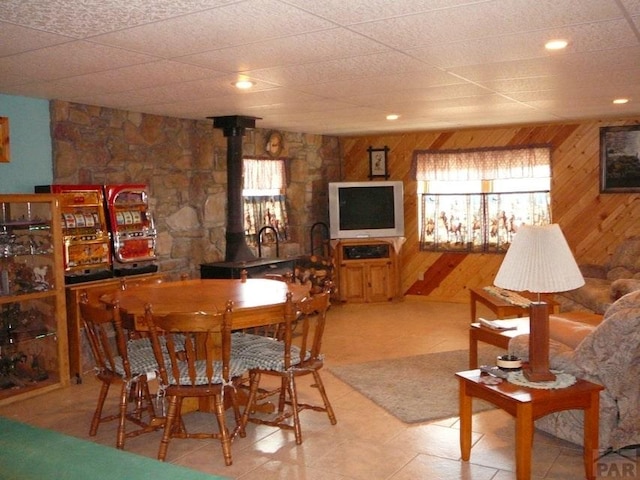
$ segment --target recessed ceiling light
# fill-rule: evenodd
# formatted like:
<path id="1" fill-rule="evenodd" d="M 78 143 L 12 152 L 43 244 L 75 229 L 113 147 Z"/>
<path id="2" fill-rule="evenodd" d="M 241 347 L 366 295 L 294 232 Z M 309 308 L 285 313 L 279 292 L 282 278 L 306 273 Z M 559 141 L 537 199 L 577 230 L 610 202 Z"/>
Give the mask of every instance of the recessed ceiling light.
<path id="1" fill-rule="evenodd" d="M 629 99 L 625 98 L 616 98 L 618 99 L 614 99 L 613 102 L 615 104 L 625 104 L 629 102 Z"/>
<path id="2" fill-rule="evenodd" d="M 388 120 L 396 120 L 400 117 L 399 116 L 398 114 L 390 114 L 386 116 L 387 121 Z"/>
<path id="3" fill-rule="evenodd" d="M 254 86 L 254 82 L 247 80 L 240 80 L 234 83 L 235 87 L 239 89 L 249 89 L 253 87 Z"/>
<path id="4" fill-rule="evenodd" d="M 548 41 L 545 45 L 546 50 L 560 50 L 566 48 L 568 44 L 568 41 L 561 39 L 554 39 L 556 40 L 552 40 Z"/>

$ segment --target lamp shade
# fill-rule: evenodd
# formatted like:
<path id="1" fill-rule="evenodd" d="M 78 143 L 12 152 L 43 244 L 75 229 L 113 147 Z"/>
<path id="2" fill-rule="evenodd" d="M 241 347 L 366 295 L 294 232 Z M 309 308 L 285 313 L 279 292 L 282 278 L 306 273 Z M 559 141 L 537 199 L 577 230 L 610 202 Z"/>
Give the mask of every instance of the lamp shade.
<path id="1" fill-rule="evenodd" d="M 498 287 L 515 291 L 527 291 L 535 293 L 549 293 L 569 291 L 584 285 L 584 279 L 558 224 L 541 226 L 521 226 L 517 231 L 496 276 L 494 283 Z"/>

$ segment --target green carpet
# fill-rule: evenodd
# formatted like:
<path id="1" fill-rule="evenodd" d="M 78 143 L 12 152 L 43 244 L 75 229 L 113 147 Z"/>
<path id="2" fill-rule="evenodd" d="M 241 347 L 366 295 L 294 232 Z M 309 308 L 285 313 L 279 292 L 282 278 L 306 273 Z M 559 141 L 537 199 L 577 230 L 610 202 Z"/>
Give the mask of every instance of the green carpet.
<path id="1" fill-rule="evenodd" d="M 458 371 L 468 370 L 469 359 L 467 349 L 429 354 L 330 367 L 329 371 L 405 423 L 418 423 L 458 416 L 459 405 L 458 388 L 458 381 L 454 375 Z M 501 349 L 482 346 L 479 350 L 479 362 L 495 364 L 496 356 L 505 352 Z M 481 400 L 473 399 L 473 413 L 495 408 L 494 406 Z"/>
<path id="2" fill-rule="evenodd" d="M 74 480 L 201 480 L 223 479 L 227 477 L 215 476 L 108 447 L 48 430 L 31 426 L 0 417 L 0 479 L 5 480 L 55 479 Z"/>

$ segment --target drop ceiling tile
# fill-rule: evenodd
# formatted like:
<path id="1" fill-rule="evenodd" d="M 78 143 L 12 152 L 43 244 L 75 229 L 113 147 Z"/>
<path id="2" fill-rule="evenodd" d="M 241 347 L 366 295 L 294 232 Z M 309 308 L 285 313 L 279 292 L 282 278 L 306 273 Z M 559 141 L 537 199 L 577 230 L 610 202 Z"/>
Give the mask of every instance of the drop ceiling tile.
<path id="1" fill-rule="evenodd" d="M 490 64 L 500 62 L 538 58 L 545 58 L 592 51 L 637 46 L 639 41 L 625 19 L 608 21 L 508 35 L 498 36 L 407 50 L 408 54 L 443 69 L 449 69 L 467 65 Z M 564 52 L 548 52 L 543 46 L 549 39 L 563 38 L 569 41 L 569 47 Z"/>
<path id="2" fill-rule="evenodd" d="M 241 2 L 191 15 L 184 16 L 95 37 L 92 40 L 102 43 L 169 58 L 204 52 L 212 49 L 253 43 L 259 41 L 324 29 L 333 28 L 333 24 L 295 8 L 274 0 L 254 0 L 249 2 Z"/>
<path id="3" fill-rule="evenodd" d="M 634 115 L 634 109 L 628 108 L 630 104 L 624 105 L 614 105 L 609 102 L 606 103 L 607 107 L 603 109 L 603 103 L 604 99 L 594 99 L 578 102 L 570 101 L 565 102 L 548 100 L 536 102 L 536 101 L 528 102 L 531 106 L 555 116 L 560 119 L 576 119 L 574 120 L 589 118 L 625 118 Z"/>
<path id="4" fill-rule="evenodd" d="M 541 76 L 568 75 L 573 76 L 591 72 L 610 72 L 618 70 L 625 70 L 638 63 L 630 59 L 640 58 L 640 47 L 629 47 L 618 49 L 586 52 L 525 60 L 468 66 L 449 69 L 451 73 L 468 80 L 480 83 L 504 79 Z"/>
<path id="5" fill-rule="evenodd" d="M 397 74 L 390 70 L 385 75 L 374 75 L 313 84 L 296 85 L 297 90 L 304 92 L 335 97 L 340 97 L 352 95 L 385 93 L 398 89 L 418 89 L 438 86 L 459 85 L 465 82 L 441 70 L 429 68 L 418 72 L 402 73 Z"/>
<path id="6" fill-rule="evenodd" d="M 84 38 L 107 32 L 120 30 L 140 25 L 157 22 L 165 19 L 214 8 L 237 2 L 230 0 L 155 0 L 151 2 L 147 0 L 111 0 L 107 1 L 91 0 L 84 1 L 68 0 L 3 0 L 0 4 L 0 18 L 6 21 L 44 31 L 67 35 L 77 38 Z"/>
<path id="7" fill-rule="evenodd" d="M 50 47 L 0 58 L 0 70 L 10 70 L 15 73 L 36 80 L 52 80 L 106 70 L 112 68 L 119 68 L 125 66 L 153 61 L 155 58 L 147 55 L 104 46 L 82 41 L 76 41 L 69 43 Z"/>
<path id="8" fill-rule="evenodd" d="M 349 0 L 115 0 L 5 0 L 0 2 L 0 91 L 9 94 L 59 99 L 185 118 L 202 118 L 213 115 L 246 114 L 264 118 L 260 125 L 314 133 L 356 133 L 518 123 L 569 118 L 578 115 L 640 114 L 640 94 L 638 90 L 640 47 L 640 2 L 633 0 Z M 546 37 L 564 34 L 571 42 L 567 51 L 551 54 L 541 49 Z M 250 92 L 238 92 L 231 82 L 248 75 L 257 84 Z M 613 93 L 633 99 L 624 109 L 611 107 Z M 396 109 L 402 116 L 399 122 L 386 122 L 384 115 Z M 69 41 L 69 36 L 80 37 L 99 34 L 85 41 Z M 99 41 L 126 47 L 121 49 L 99 45 Z M 144 50 L 160 55 L 143 55 Z"/>
<path id="9" fill-rule="evenodd" d="M 397 90 L 381 93 L 362 95 L 355 95 L 341 98 L 360 105 L 379 105 L 389 109 L 395 105 L 401 105 L 405 103 L 410 103 L 441 101 L 450 101 L 454 99 L 493 95 L 493 93 L 484 88 L 471 84 L 459 84 L 453 85 L 420 89 L 411 89 Z"/>
<path id="10" fill-rule="evenodd" d="M 605 71 L 589 73 L 573 76 L 545 76 L 509 79 L 484 82 L 484 86 L 493 91 L 513 96 L 519 93 L 534 92 L 542 92 L 547 96 L 581 88 L 587 88 L 593 91 L 599 91 L 605 88 L 610 89 L 616 89 L 621 95 L 629 86 L 634 88 L 640 85 L 640 67 L 636 69 L 618 70 L 614 76 Z"/>
<path id="11" fill-rule="evenodd" d="M 626 11 L 631 15 L 640 15 L 640 3 L 636 0 L 620 0 Z"/>
<path id="12" fill-rule="evenodd" d="M 487 3 L 471 3 L 451 8 L 410 15 L 352 26 L 353 30 L 377 39 L 390 46 L 404 49 L 476 39 L 556 27 L 590 21 L 596 19 L 600 21 L 619 18 L 623 15 L 614 2 L 595 0 L 568 0 L 560 3 L 555 0 L 501 0 Z"/>
<path id="13" fill-rule="evenodd" d="M 388 74 L 391 68 L 396 73 L 418 72 L 432 70 L 429 66 L 404 54 L 395 52 L 388 52 L 347 58 L 343 58 L 310 64 L 296 65 L 255 70 L 243 72 L 248 76 L 284 86 L 311 84 L 354 78 Z"/>
<path id="14" fill-rule="evenodd" d="M 223 73 L 204 68 L 166 60 L 124 67 L 107 71 L 77 76 L 61 80 L 57 83 L 79 91 L 93 91 L 97 93 L 104 93 L 142 89 L 163 85 L 167 85 L 201 79 L 205 80 L 228 75 Z M 174 86 L 168 88 L 178 88 Z"/>
<path id="15" fill-rule="evenodd" d="M 347 25 L 424 12 L 433 10 L 449 8 L 469 3 L 485 3 L 491 0 L 478 0 L 474 2 L 469 0 L 430 0 L 426 2 L 422 0 L 368 0 L 364 2 L 337 0 L 286 0 L 291 4 L 342 25 Z"/>
<path id="16" fill-rule="evenodd" d="M 23 27 L 0 21 L 0 57 L 6 56 L 55 45 L 74 40 L 71 37 L 53 34 Z"/>
<path id="17" fill-rule="evenodd" d="M 335 28 L 328 30 L 308 33 L 269 40 L 262 42 L 219 49 L 179 58 L 180 61 L 217 69 L 236 72 L 278 66 L 309 63 L 327 60 L 389 51 L 389 48 L 363 36 L 345 29 Z"/>

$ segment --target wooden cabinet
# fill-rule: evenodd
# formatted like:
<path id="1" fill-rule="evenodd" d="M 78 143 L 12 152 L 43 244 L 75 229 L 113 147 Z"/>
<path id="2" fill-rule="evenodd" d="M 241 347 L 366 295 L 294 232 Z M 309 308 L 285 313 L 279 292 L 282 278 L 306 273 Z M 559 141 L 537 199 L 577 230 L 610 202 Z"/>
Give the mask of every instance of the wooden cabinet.
<path id="1" fill-rule="evenodd" d="M 160 281 L 164 280 L 164 275 L 159 273 L 153 273 L 130 276 L 120 277 L 70 285 L 66 286 L 66 298 L 67 312 L 69 369 L 76 382 L 80 382 L 83 373 L 91 370 L 94 366 L 94 360 L 87 340 L 83 332 L 79 306 L 82 294 L 86 293 L 90 301 L 98 301 L 100 296 L 112 291 L 124 288 L 128 285 L 138 285 L 143 283 Z"/>
<path id="2" fill-rule="evenodd" d="M 399 296 L 399 262 L 397 253 L 392 243 L 381 239 L 352 239 L 339 241 L 335 248 L 334 252 L 338 273 L 338 299 L 347 302 L 377 302 L 390 301 Z"/>
<path id="3" fill-rule="evenodd" d="M 0 195 L 0 405 L 28 398 L 70 384 L 67 350 L 67 339 L 62 238 L 59 201 L 56 196 L 44 194 L 28 195 L 17 194 L 13 195 Z"/>

